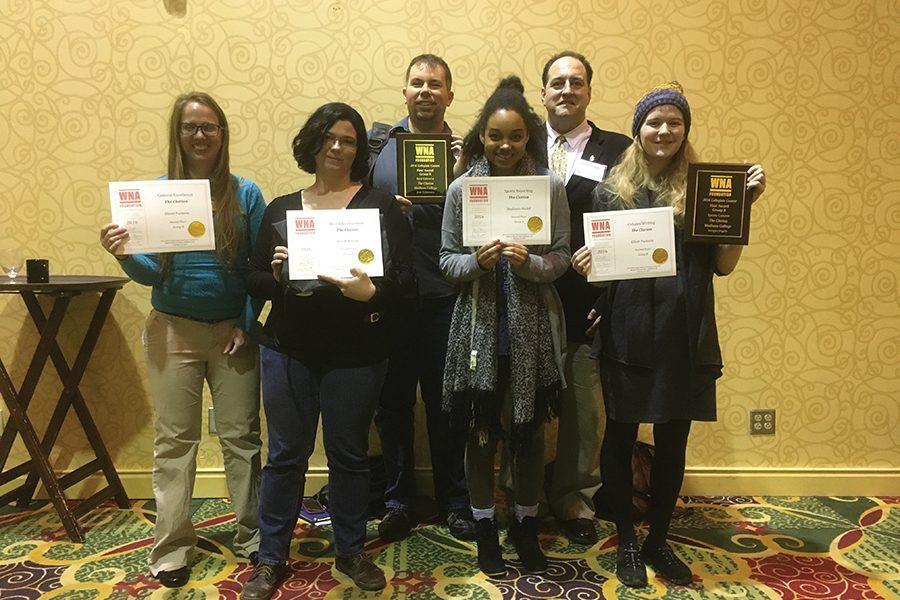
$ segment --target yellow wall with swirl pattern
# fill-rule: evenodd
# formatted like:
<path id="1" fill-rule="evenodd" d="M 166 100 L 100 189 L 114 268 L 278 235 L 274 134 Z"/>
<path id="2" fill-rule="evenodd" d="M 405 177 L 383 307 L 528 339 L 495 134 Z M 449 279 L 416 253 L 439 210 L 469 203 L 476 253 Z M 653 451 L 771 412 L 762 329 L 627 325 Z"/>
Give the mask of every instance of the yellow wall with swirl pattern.
<path id="1" fill-rule="evenodd" d="M 183 14 L 167 12 L 163 1 L 0 0 L 0 224 L 0 243 L 17 245 L 28 257 L 49 257 L 53 274 L 119 274 L 116 263 L 97 244 L 99 226 L 108 220 L 107 180 L 153 178 L 164 170 L 167 116 L 174 95 L 193 88 L 209 92 L 220 100 L 231 122 L 233 171 L 256 180 L 269 200 L 310 182 L 293 164 L 288 143 L 310 111 L 325 101 L 344 100 L 358 107 L 367 120 L 394 121 L 404 114 L 400 88 L 407 59 L 425 50 L 443 55 L 453 68 L 455 96 L 447 121 L 464 131 L 500 76 L 514 72 L 524 79 L 529 100 L 539 107 L 540 67 L 558 49 L 575 48 L 590 57 L 595 69 L 590 117 L 603 128 L 627 132 L 634 103 L 651 84 L 674 78 L 683 82 L 695 116 L 692 136 L 704 159 L 727 161 L 754 160 L 766 165 L 770 189 L 753 214 L 752 240 L 736 273 L 717 283 L 719 324 L 727 369 L 719 387 L 719 422 L 695 425 L 689 450 L 688 491 L 900 493 L 900 306 L 900 4 L 891 1 L 775 0 L 680 1 L 636 0 L 380 1 L 188 0 Z M 135 493 L 147 492 L 153 432 L 140 340 L 150 290 L 130 283 L 117 298 L 82 386 L 114 459 Z M 20 383 L 37 336 L 19 298 L 4 295 L 0 299 L 0 356 Z M 64 471 L 85 461 L 87 444 L 69 422 L 54 453 L 55 467 Z M 64 349 L 73 357 L 93 305 L 93 299 L 76 299 L 61 334 Z M 760 407 L 778 409 L 778 434 L 764 437 L 748 436 L 748 410 Z M 198 460 L 207 480 L 221 480 L 221 457 L 215 440 L 204 440 Z M 60 386 L 46 373 L 31 415 L 43 424 Z M 321 475 L 324 460 L 320 446 L 313 471 Z M 427 468 L 424 440 L 419 440 L 421 467 Z"/>

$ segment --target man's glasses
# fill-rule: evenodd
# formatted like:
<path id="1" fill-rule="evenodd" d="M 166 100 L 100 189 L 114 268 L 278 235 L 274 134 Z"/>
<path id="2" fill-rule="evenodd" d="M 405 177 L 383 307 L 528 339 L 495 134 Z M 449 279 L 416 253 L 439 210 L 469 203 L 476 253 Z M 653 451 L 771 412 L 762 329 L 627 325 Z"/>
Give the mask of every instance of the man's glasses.
<path id="1" fill-rule="evenodd" d="M 181 135 L 190 137 L 195 135 L 199 129 L 206 137 L 214 137 L 219 135 L 220 130 L 224 130 L 224 127 L 211 123 L 196 123 L 182 122 L 179 126 L 179 130 Z"/>

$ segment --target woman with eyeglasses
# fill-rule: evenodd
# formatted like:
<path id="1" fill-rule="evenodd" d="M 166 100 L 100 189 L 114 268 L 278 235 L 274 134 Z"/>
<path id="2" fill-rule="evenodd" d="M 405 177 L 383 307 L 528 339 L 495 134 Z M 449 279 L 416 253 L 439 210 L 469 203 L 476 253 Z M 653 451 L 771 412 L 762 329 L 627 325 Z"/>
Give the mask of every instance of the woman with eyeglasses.
<path id="1" fill-rule="evenodd" d="M 252 295 L 273 302 L 259 342 L 264 406 L 267 416 L 268 454 L 261 481 L 259 510 L 260 534 L 259 562 L 242 588 L 242 600 L 263 600 L 272 596 L 287 573 L 290 546 L 320 417 L 329 479 L 329 508 L 334 532 L 334 569 L 348 577 L 361 589 L 375 591 L 386 587 L 385 575 L 365 551 L 369 482 L 368 435 L 387 368 L 388 346 L 388 322 L 398 301 L 409 303 L 415 296 L 409 224 L 392 195 L 364 184 L 368 171 L 367 133 L 361 115 L 348 104 L 333 102 L 317 108 L 292 140 L 293 155 L 300 169 L 315 176 L 310 186 L 275 199 L 266 209 L 261 232 L 254 249 L 247 286 Z M 384 252 L 384 277 L 371 277 L 362 269 L 351 269 L 348 279 L 319 274 L 317 282 L 293 282 L 287 270 L 286 211 L 351 210 L 376 208 L 381 214 L 381 235 Z"/>
<path id="2" fill-rule="evenodd" d="M 156 508 L 155 541 L 149 557 L 151 574 L 166 587 L 182 587 L 190 578 L 189 553 L 198 539 L 191 523 L 189 505 L 193 491 L 198 446 L 201 438 L 203 380 L 209 383 L 214 409 L 216 431 L 223 451 L 226 479 L 237 526 L 233 544 L 235 554 L 253 560 L 258 548 L 257 504 L 260 468 L 259 370 L 256 346 L 247 337 L 262 304 L 249 299 L 244 282 L 251 250 L 266 206 L 257 184 L 229 172 L 229 131 L 225 115 L 215 100 L 205 93 L 191 92 L 176 98 L 170 117 L 167 179 L 209 179 L 214 213 L 215 251 L 196 251 L 124 256 L 120 251 L 129 234 L 126 228 L 112 222 L 100 228 L 101 245 L 118 259 L 120 266 L 134 281 L 151 287 L 151 309 L 143 335 L 149 384 L 155 410 L 155 428 L 153 485 Z"/>

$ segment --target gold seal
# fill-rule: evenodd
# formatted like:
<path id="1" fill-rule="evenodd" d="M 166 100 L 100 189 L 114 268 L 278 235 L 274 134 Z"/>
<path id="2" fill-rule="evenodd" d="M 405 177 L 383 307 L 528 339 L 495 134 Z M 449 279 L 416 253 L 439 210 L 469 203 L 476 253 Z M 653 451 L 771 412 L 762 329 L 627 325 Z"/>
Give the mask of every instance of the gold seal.
<path id="1" fill-rule="evenodd" d="M 533 216 L 527 220 L 527 227 L 531 232 L 536 233 L 540 231 L 543 227 L 543 222 L 541 218 L 537 216 Z"/>
<path id="2" fill-rule="evenodd" d="M 658 248 L 653 251 L 652 255 L 652 259 L 655 263 L 660 264 L 665 263 L 668 259 L 668 252 L 662 248 Z"/>
<path id="3" fill-rule="evenodd" d="M 192 221 L 188 226 L 188 231 L 191 236 L 196 237 L 200 237 L 204 235 L 206 229 L 204 224 L 198 221 Z"/>
<path id="4" fill-rule="evenodd" d="M 366 264 L 370 263 L 374 260 L 375 256 L 373 251 L 369 249 L 361 249 L 358 254 L 358 259 L 361 263 Z"/>

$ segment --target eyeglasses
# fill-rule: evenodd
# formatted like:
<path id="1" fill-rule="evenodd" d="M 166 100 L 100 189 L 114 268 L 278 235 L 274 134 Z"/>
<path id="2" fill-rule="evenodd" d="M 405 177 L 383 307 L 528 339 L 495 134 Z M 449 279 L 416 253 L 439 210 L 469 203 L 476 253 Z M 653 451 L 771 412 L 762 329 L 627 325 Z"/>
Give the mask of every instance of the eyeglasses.
<path id="1" fill-rule="evenodd" d="M 184 136 L 194 136 L 198 130 L 202 131 L 205 137 L 215 137 L 219 135 L 220 131 L 226 129 L 219 125 L 211 123 L 196 123 L 182 122 L 179 126 L 180 134 Z"/>
<path id="2" fill-rule="evenodd" d="M 339 146 L 348 148 L 357 146 L 357 139 L 347 136 L 336 136 L 326 131 L 323 136 L 323 146 L 329 148 L 333 146 L 336 141 Z"/>

